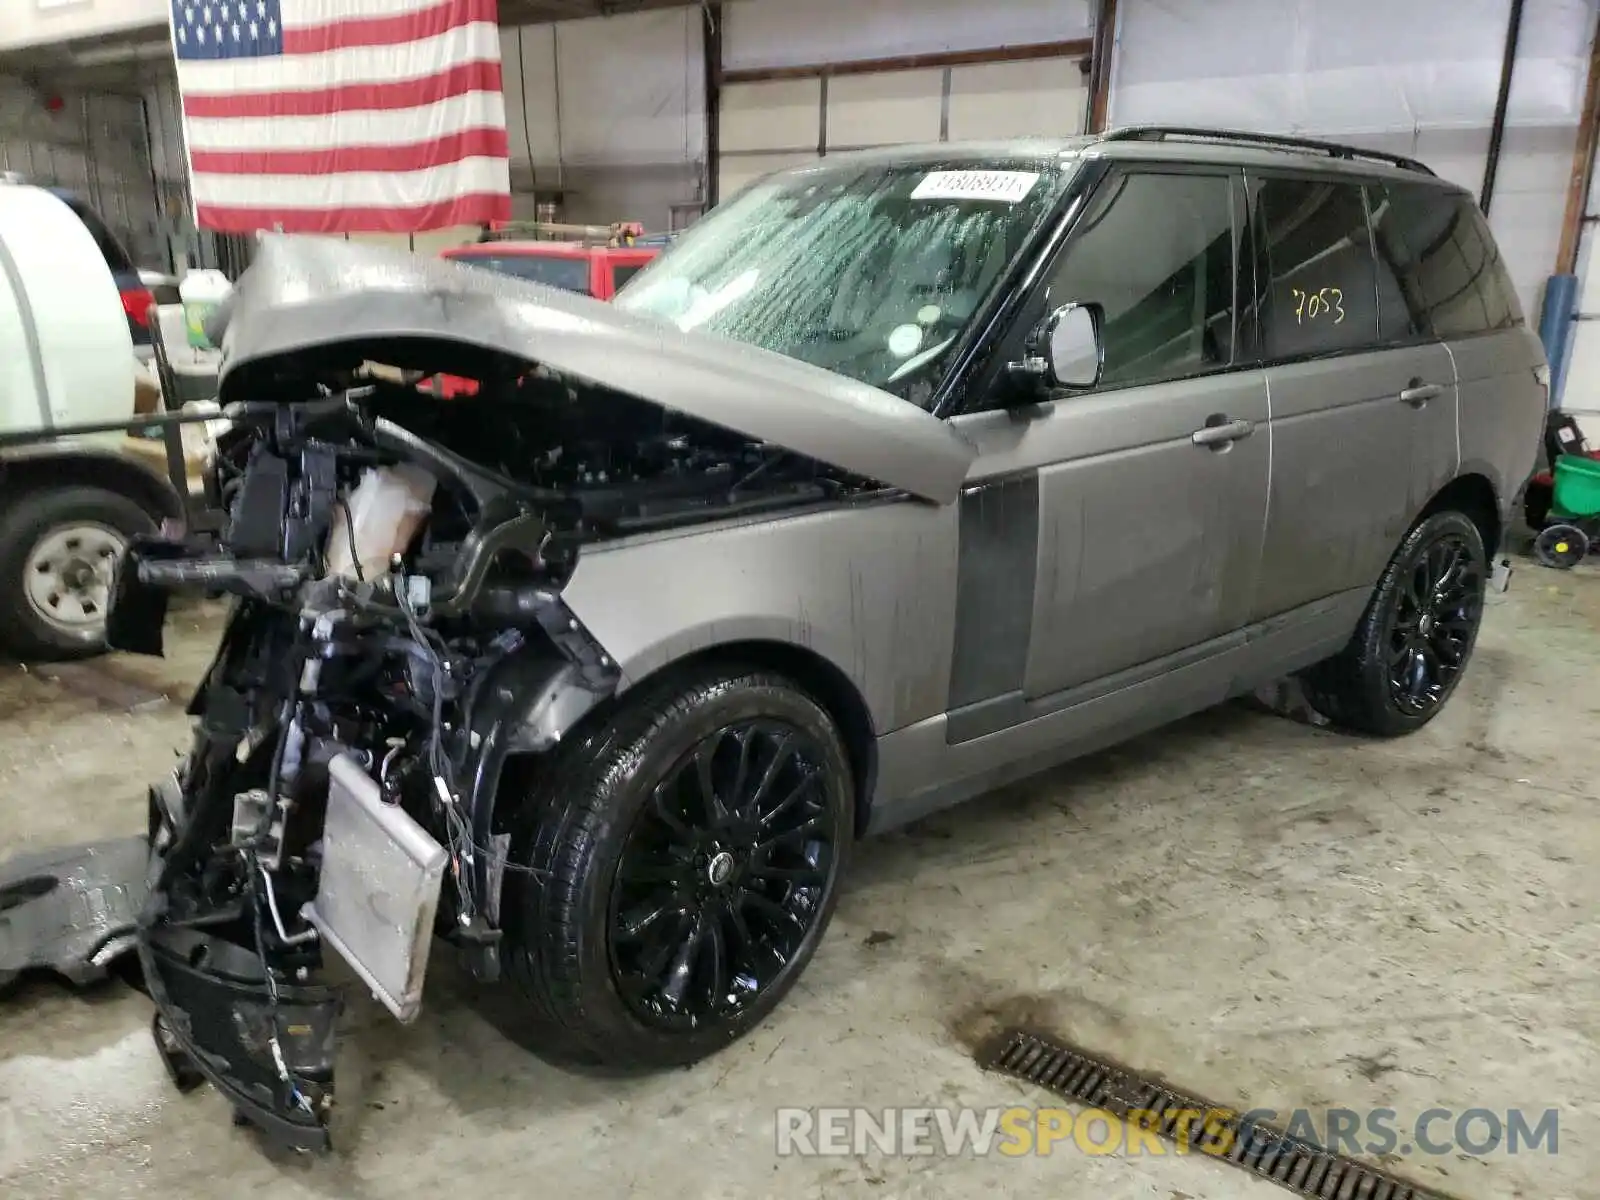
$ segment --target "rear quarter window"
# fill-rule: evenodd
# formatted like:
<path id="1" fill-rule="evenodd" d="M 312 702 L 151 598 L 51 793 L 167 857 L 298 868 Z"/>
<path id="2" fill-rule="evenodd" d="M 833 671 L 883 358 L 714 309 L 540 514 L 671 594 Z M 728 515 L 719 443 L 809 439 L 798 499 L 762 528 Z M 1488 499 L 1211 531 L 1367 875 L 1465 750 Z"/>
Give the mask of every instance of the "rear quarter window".
<path id="1" fill-rule="evenodd" d="M 1476 204 L 1464 194 L 1425 185 L 1390 184 L 1383 189 L 1384 204 L 1375 210 L 1377 242 L 1395 262 L 1399 284 L 1419 323 L 1441 338 L 1460 337 L 1520 325 L 1523 319 L 1521 307 L 1489 228 Z"/>

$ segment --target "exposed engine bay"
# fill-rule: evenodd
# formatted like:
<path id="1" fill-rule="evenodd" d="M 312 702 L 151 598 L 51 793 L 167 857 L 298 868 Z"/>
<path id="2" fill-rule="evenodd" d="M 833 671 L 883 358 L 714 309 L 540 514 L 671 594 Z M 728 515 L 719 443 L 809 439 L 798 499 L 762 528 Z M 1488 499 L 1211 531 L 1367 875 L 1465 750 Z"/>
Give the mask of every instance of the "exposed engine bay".
<path id="1" fill-rule="evenodd" d="M 511 817 L 518 810 L 503 768 L 511 755 L 530 765 L 617 689 L 617 667 L 562 602 L 560 591 L 586 544 L 840 498 L 873 485 L 694 418 L 517 362 L 481 361 L 477 393 L 441 402 L 416 372 L 393 381 L 353 372 L 321 382 L 275 380 L 311 393 L 296 402 L 235 401 L 209 488 L 226 521 L 220 533 L 135 543 L 120 569 L 108 635 L 116 649 L 157 655 L 168 595 L 186 589 L 234 598 L 235 608 L 215 658 L 193 700 L 194 743 L 171 779 L 149 791 L 152 899 L 141 921 L 138 952 L 158 1010 L 157 1038 L 177 1077 L 209 1078 L 258 1126 L 302 1150 L 326 1147 L 339 993 L 320 981 L 333 951 L 401 1021 L 416 1016 L 432 941 L 452 942 L 477 978 L 496 979 L 505 893 L 518 885 Z"/>

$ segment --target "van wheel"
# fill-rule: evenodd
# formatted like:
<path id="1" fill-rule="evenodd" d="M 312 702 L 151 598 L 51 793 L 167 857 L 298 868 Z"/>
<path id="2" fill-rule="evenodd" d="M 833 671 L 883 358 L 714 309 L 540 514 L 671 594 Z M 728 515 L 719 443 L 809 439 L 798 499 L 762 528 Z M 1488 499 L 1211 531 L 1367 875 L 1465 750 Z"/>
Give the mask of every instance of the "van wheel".
<path id="1" fill-rule="evenodd" d="M 0 520 L 0 638 L 13 653 L 25 659 L 58 660 L 89 656 L 103 652 L 106 611 L 116 568 L 132 537 L 154 530 L 154 519 L 138 504 L 124 495 L 94 487 L 39 488 L 7 499 Z"/>
<path id="2" fill-rule="evenodd" d="M 1349 645 L 1337 655 L 1309 669 L 1303 677 L 1311 704 L 1331 720 L 1359 732 L 1394 737 L 1422 727 L 1437 714 L 1459 683 L 1471 655 L 1481 621 L 1488 572 L 1482 537 L 1476 525 L 1464 515 L 1454 511 L 1436 513 L 1416 525 L 1402 542 L 1384 572 Z"/>
<path id="3" fill-rule="evenodd" d="M 536 786 L 513 840 L 506 909 L 507 972 L 533 1008 L 522 1039 L 547 1057 L 627 1068 L 653 1068 L 694 1063 L 737 1039 L 771 1012 L 807 965 L 833 913 L 853 833 L 853 782 L 841 740 L 829 716 L 792 682 L 769 673 L 714 668 L 630 699 L 606 722 L 562 749 Z"/>

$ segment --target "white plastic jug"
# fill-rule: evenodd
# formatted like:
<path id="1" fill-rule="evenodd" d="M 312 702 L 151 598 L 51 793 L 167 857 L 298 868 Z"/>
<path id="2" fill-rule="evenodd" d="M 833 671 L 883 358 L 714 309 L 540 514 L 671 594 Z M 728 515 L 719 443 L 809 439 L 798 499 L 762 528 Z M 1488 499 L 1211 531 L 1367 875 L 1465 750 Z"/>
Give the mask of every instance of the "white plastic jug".
<path id="1" fill-rule="evenodd" d="M 184 310 L 189 346 L 202 349 L 212 348 L 204 330 L 204 321 L 215 306 L 228 296 L 233 287 L 222 272 L 210 268 L 188 271 L 178 287 Z"/>

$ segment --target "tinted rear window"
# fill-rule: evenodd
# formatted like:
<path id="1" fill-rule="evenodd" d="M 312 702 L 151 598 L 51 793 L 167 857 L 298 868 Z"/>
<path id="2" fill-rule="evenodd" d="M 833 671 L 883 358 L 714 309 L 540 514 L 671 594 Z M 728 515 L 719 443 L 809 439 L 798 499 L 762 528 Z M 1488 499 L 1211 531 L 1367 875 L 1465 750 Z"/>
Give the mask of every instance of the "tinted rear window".
<path id="1" fill-rule="evenodd" d="M 1355 349 L 1377 341 L 1377 324 L 1374 261 L 1360 185 L 1333 181 L 1268 177 L 1257 180 L 1255 212 L 1257 246 L 1265 253 L 1257 271 L 1261 285 L 1264 352 L 1267 358 L 1291 358 Z"/>
<path id="2" fill-rule="evenodd" d="M 1426 185 L 1393 184 L 1373 191 L 1375 225 L 1380 252 L 1392 266 L 1413 323 L 1445 339 L 1516 326 L 1523 320 L 1521 307 L 1484 218 L 1469 196 Z"/>
<path id="3" fill-rule="evenodd" d="M 532 255 L 498 255 L 474 254 L 457 256 L 456 261 L 498 273 L 538 282 L 564 290 L 586 294 L 590 294 L 590 264 L 589 259 Z"/>

